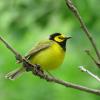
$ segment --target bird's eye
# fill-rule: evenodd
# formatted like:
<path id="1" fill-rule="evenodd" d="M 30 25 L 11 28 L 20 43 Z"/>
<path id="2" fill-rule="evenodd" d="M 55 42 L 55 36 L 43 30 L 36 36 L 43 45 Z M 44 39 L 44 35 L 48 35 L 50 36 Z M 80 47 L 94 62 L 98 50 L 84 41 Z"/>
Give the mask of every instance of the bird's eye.
<path id="1" fill-rule="evenodd" d="M 60 36 L 58 38 L 63 40 L 65 38 Z"/>
<path id="2" fill-rule="evenodd" d="M 63 42 L 64 41 L 64 37 L 60 36 L 57 36 L 53 39 L 58 42 Z"/>

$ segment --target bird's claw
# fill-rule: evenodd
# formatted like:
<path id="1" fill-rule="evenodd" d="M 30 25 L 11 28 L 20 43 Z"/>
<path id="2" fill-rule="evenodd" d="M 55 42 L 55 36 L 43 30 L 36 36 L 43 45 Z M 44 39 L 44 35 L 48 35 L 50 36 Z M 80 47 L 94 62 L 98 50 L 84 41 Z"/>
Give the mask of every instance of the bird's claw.
<path id="1" fill-rule="evenodd" d="M 44 73 L 39 64 L 35 64 L 34 67 L 34 74 L 39 75 L 44 74 Z"/>

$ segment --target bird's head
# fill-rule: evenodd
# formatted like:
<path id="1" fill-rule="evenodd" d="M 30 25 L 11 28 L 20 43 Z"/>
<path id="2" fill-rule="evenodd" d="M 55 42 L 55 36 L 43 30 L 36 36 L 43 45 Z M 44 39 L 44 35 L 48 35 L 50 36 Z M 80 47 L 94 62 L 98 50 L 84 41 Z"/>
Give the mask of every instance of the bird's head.
<path id="1" fill-rule="evenodd" d="M 49 39 L 54 41 L 58 43 L 60 46 L 61 44 L 61 46 L 65 51 L 66 49 L 66 41 L 72 37 L 67 37 L 60 33 L 54 33 L 50 35 Z"/>

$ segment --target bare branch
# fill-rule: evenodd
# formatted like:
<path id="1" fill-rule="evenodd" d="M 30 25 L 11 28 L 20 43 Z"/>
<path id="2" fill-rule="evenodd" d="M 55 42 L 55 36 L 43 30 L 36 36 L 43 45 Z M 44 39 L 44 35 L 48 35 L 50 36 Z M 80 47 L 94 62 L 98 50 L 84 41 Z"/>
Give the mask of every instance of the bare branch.
<path id="1" fill-rule="evenodd" d="M 80 23 L 82 29 L 90 41 L 90 42 L 92 45 L 94 49 L 99 60 L 100 62 L 100 55 L 99 50 L 98 50 L 95 42 L 92 36 L 91 35 L 91 34 L 88 30 L 84 22 L 83 21 L 82 17 L 81 17 L 79 12 L 73 3 L 72 0 L 65 0 L 66 2 L 66 4 L 70 10 L 76 17 Z"/>
<path id="2" fill-rule="evenodd" d="M 52 77 L 46 74 L 41 72 L 37 72 L 36 69 L 37 66 L 36 65 L 32 65 L 27 59 L 23 57 L 10 46 L 1 36 L 0 39 L 6 46 L 10 51 L 11 49 L 11 51 L 14 55 L 18 57 L 18 59 L 16 60 L 18 60 L 29 67 L 30 69 L 31 67 L 31 71 L 32 71 L 34 75 L 38 76 L 43 79 L 49 81 L 47 82 L 52 82 L 63 85 L 63 86 L 72 88 L 83 91 L 90 93 L 97 94 L 95 95 L 100 95 L 100 90 L 93 89 L 83 86 L 82 86 L 68 82 L 58 79 L 54 77 Z M 19 55 L 21 56 L 18 56 Z"/>
<path id="3" fill-rule="evenodd" d="M 72 88 L 83 91 L 90 93 L 97 94 L 95 95 L 100 95 L 100 91 L 98 90 L 93 89 L 83 86 L 82 86 L 68 82 L 58 79 L 54 77 L 51 77 L 47 75 L 42 74 L 44 75 L 40 74 L 38 74 L 38 76 L 50 82 L 52 82 L 63 85 L 63 86 Z"/>
<path id="4" fill-rule="evenodd" d="M 100 66 L 99 62 L 95 60 L 95 59 L 91 54 L 89 50 L 85 50 L 85 52 L 86 52 L 89 57 L 90 55 L 90 57 L 94 62 L 97 66 L 99 69 L 100 67 Z"/>
<path id="5" fill-rule="evenodd" d="M 91 72 L 84 67 L 82 66 L 79 67 L 82 72 L 85 72 L 94 78 L 98 81 L 100 82 L 100 78 L 96 75 Z"/>
<path id="6" fill-rule="evenodd" d="M 17 53 L 15 49 L 10 46 L 0 35 L 0 39 L 11 52 L 15 55 L 16 59 L 21 61 L 22 63 L 21 58 L 22 60 L 21 56 L 22 57 L 19 53 Z"/>

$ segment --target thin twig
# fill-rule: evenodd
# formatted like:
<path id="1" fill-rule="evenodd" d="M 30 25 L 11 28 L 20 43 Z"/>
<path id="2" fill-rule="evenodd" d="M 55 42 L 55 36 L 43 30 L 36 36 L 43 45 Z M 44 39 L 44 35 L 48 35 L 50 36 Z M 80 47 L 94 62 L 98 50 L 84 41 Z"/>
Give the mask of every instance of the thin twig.
<path id="1" fill-rule="evenodd" d="M 50 82 L 52 82 L 63 85 L 63 86 L 72 88 L 83 91 L 90 93 L 97 94 L 95 95 L 100 95 L 100 90 L 93 89 L 83 86 L 82 86 L 68 82 L 55 78 L 50 76 L 43 73 L 38 72 L 40 73 L 36 73 L 34 69 L 35 65 L 32 65 L 28 60 L 23 57 L 17 52 L 15 52 L 15 50 L 4 40 L 1 36 L 0 39 L 6 46 L 10 51 L 11 49 L 11 51 L 15 56 L 19 55 L 21 56 L 18 56 L 18 60 L 22 62 L 23 63 L 27 63 L 27 66 L 32 68 L 33 67 L 32 71 L 34 75 L 39 76 L 41 78 Z"/>
<path id="2" fill-rule="evenodd" d="M 0 39 L 11 52 L 15 55 L 16 59 L 21 61 L 22 57 L 18 52 L 17 54 L 17 51 L 8 44 L 0 35 Z"/>
<path id="3" fill-rule="evenodd" d="M 91 72 L 84 67 L 82 66 L 79 67 L 82 72 L 85 72 L 94 78 L 98 81 L 100 82 L 100 78 L 96 75 Z"/>
<path id="4" fill-rule="evenodd" d="M 85 51 L 87 54 L 94 62 L 97 66 L 99 69 L 100 67 L 100 65 L 91 54 L 90 51 L 91 50 L 85 50 Z"/>
<path id="5" fill-rule="evenodd" d="M 91 35 L 91 34 L 88 30 L 81 16 L 80 15 L 79 11 L 77 9 L 73 3 L 72 0 L 66 0 L 66 4 L 71 11 L 76 17 L 80 23 L 82 29 L 87 36 L 91 43 L 94 49 L 99 60 L 100 62 L 100 54 L 99 50 L 98 50 L 95 42 L 92 36 Z"/>

